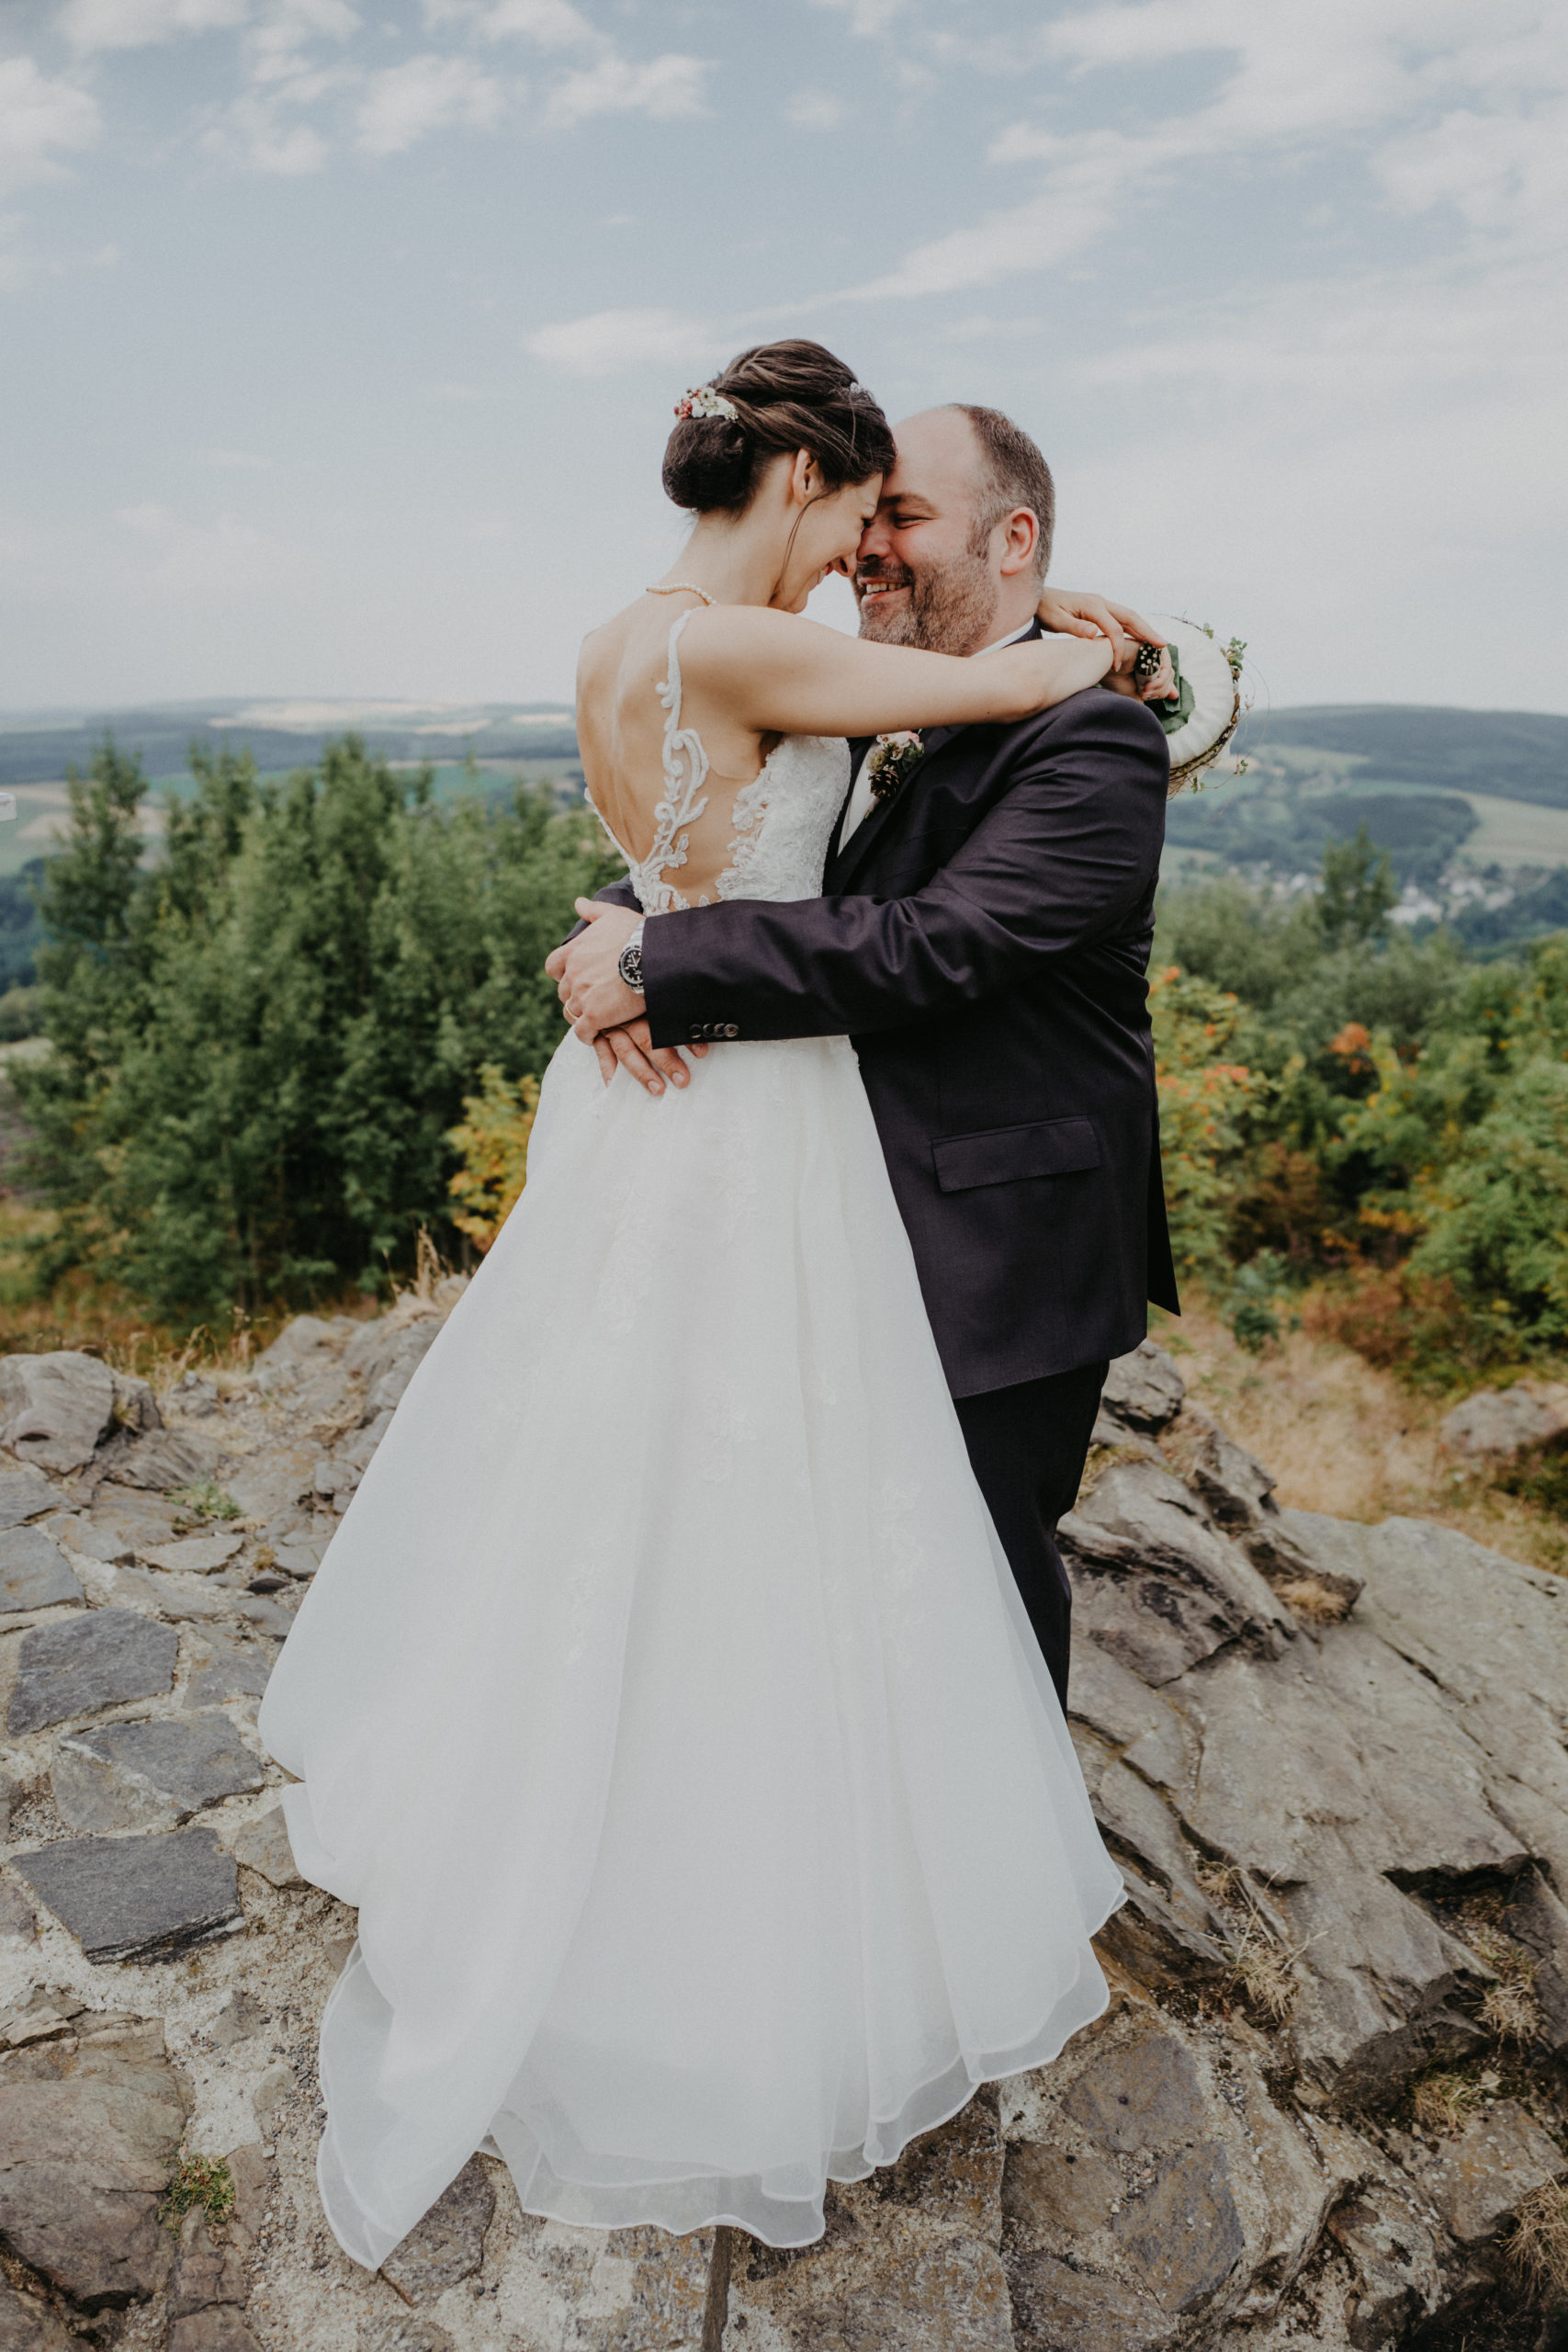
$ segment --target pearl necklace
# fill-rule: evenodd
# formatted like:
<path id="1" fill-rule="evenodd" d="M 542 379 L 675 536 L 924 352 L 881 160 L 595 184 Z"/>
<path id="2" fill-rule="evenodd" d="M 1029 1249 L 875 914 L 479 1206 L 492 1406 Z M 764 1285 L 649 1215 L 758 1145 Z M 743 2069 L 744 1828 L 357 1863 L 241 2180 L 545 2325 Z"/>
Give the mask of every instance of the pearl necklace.
<path id="1" fill-rule="evenodd" d="M 705 591 L 692 583 L 676 582 L 663 585 L 649 585 L 643 593 L 660 594 L 689 593 L 696 594 L 706 606 L 712 606 L 716 600 Z"/>

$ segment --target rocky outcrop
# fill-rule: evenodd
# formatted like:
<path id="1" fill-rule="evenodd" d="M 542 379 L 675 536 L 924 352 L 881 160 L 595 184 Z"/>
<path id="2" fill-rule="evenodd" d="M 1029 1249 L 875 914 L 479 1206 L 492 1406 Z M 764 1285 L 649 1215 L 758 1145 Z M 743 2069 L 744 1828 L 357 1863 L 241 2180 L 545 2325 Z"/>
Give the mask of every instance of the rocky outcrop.
<path id="1" fill-rule="evenodd" d="M 1568 1385 L 1526 1381 L 1501 1391 L 1477 1390 L 1446 1416 L 1439 1431 L 1444 1448 L 1459 1460 L 1485 1466 L 1504 1464 L 1552 1443 L 1568 1432 Z"/>
<path id="2" fill-rule="evenodd" d="M 1148 1345 L 1111 1368 L 1084 1489 L 1061 1534 L 1077 1596 L 1072 1724 L 1096 1813 L 1129 1889 L 1101 1940 L 1112 2001 L 1051 2068 L 990 2086 L 883 2173 L 830 2192 L 825 2237 L 791 2255 L 737 2239 L 723 2295 L 710 2278 L 711 2235 L 579 2232 L 522 2214 L 505 2166 L 479 2153 L 375 2277 L 347 2262 L 324 2227 L 314 2188 L 316 2029 L 354 1938 L 354 1916 L 299 1876 L 254 1710 L 298 1600 L 460 1283 L 370 1320 L 299 1317 L 243 1379 L 190 1376 L 145 1402 L 94 1358 L 21 1359 L 0 1432 L 0 1807 L 12 1815 L 0 1939 L 0 2346 L 41 2352 L 115 2335 L 176 2352 L 694 2352 L 722 2311 L 728 2352 L 1549 2352 L 1568 2343 L 1568 2309 L 1509 2265 L 1520 2212 L 1568 2232 L 1568 1584 L 1413 1519 L 1368 1527 L 1279 1508 L 1270 1474 L 1185 1396 L 1178 1363 Z M 226 2159 L 233 2209 L 159 2214 L 182 2154 Z M 192 1515 L 191 1464 L 227 1518 Z"/>

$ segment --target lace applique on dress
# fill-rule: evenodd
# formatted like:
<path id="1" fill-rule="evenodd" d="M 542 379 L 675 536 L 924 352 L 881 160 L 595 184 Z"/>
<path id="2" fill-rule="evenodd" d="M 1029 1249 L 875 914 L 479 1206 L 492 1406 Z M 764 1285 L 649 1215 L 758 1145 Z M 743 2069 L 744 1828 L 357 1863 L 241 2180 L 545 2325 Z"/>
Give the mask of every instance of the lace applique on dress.
<path id="1" fill-rule="evenodd" d="M 814 896 L 820 888 L 829 836 L 849 784 L 849 749 L 842 738 L 784 737 L 764 762 L 757 776 L 734 795 L 727 865 L 713 886 L 718 899 L 747 898 L 787 899 Z M 697 731 L 680 725 L 682 687 L 676 645 L 691 612 L 680 614 L 670 631 L 666 677 L 656 689 L 667 713 L 662 744 L 663 792 L 654 809 L 654 836 L 647 858 L 633 858 L 594 806 L 602 828 L 626 863 L 640 906 L 647 915 L 687 909 L 692 903 L 666 876 L 687 863 L 691 829 L 707 808 L 710 763 Z"/>
<path id="2" fill-rule="evenodd" d="M 654 808 L 654 836 L 646 860 L 633 859 L 595 808 L 604 830 L 626 863 L 641 908 L 646 915 L 686 908 L 690 903 L 664 875 L 686 864 L 692 826 L 707 808 L 705 786 L 711 764 L 695 729 L 681 729 L 682 683 L 677 648 L 679 638 L 692 614 L 682 612 L 671 626 L 667 649 L 667 675 L 656 689 L 667 713 L 662 743 L 663 794 Z"/>

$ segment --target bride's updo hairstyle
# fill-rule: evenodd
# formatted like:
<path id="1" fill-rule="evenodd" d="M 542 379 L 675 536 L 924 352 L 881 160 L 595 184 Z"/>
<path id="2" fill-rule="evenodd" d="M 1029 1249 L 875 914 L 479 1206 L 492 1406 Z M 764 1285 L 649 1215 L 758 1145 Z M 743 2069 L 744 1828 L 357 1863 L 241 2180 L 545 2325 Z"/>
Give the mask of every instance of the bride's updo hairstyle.
<path id="1" fill-rule="evenodd" d="M 741 513 L 750 505 L 762 471 L 774 458 L 806 449 L 816 458 L 829 492 L 891 470 L 897 453 L 887 420 L 876 401 L 855 381 L 849 368 L 823 346 L 808 340 L 785 340 L 746 349 L 712 379 L 711 389 L 734 406 L 736 417 L 694 415 L 678 422 L 668 441 L 662 469 L 663 488 L 675 505 L 693 514 Z"/>

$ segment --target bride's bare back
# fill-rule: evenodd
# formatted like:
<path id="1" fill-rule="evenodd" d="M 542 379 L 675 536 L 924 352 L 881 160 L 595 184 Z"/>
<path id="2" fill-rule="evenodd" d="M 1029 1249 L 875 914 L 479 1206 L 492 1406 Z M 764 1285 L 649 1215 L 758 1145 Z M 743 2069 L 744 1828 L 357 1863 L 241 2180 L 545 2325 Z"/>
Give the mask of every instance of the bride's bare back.
<path id="1" fill-rule="evenodd" d="M 721 896 L 720 882 L 734 860 L 737 797 L 755 782 L 782 737 L 750 726 L 721 695 L 698 692 L 682 673 L 675 621 L 699 609 L 696 599 L 685 594 L 677 598 L 646 595 L 585 639 L 579 672 L 578 730 L 588 798 L 615 843 L 649 881 L 659 880 L 671 906 L 711 904 Z"/>

